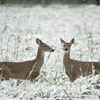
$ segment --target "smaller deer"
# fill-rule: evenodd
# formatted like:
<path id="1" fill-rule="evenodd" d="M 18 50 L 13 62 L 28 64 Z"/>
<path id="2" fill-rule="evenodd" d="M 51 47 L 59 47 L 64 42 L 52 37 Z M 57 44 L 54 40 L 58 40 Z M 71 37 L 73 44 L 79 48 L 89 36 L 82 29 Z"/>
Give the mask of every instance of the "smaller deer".
<path id="1" fill-rule="evenodd" d="M 60 40 L 64 47 L 64 51 L 63 62 L 65 68 L 65 72 L 68 76 L 72 82 L 73 82 L 82 75 L 84 77 L 92 74 L 93 70 L 93 65 L 95 70 L 95 75 L 100 74 L 100 62 L 86 62 L 74 60 L 70 58 L 70 54 L 71 46 L 74 42 L 75 41 L 74 38 L 68 43 L 67 43 L 62 39 L 60 37 Z"/>
<path id="2" fill-rule="evenodd" d="M 22 62 L 17 62 L 19 63 L 15 62 L 0 62 L 0 74 L 2 78 L 2 75 L 4 79 L 0 80 L 3 81 L 5 78 L 5 80 L 9 80 L 9 78 L 19 79 L 23 79 L 26 80 L 26 79 L 30 80 L 30 81 L 35 83 L 36 76 L 37 77 L 38 77 L 40 73 L 40 70 L 44 62 L 44 52 L 50 51 L 48 52 L 53 52 L 54 50 L 45 43 L 44 43 L 39 39 L 37 37 L 36 42 L 39 46 L 38 48 L 37 57 L 33 60 Z"/>

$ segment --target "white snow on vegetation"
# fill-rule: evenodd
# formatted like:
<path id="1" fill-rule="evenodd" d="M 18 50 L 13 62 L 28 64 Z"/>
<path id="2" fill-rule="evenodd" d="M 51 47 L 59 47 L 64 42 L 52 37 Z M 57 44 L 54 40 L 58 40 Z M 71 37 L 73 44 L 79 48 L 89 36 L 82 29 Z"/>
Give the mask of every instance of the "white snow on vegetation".
<path id="1" fill-rule="evenodd" d="M 63 66 L 63 47 L 60 42 L 60 38 L 62 38 L 67 42 L 68 42 L 73 38 L 75 38 L 75 42 L 72 46 L 71 51 L 71 58 L 74 59 L 82 61 L 100 61 L 100 6 L 92 5 L 54 5 L 46 6 L 42 7 L 41 5 L 29 6 L 31 5 L 6 5 L 4 6 L 0 5 L 0 62 L 3 61 L 18 62 L 35 59 L 35 58 L 37 54 L 38 44 L 36 44 L 36 38 L 40 38 L 42 41 L 46 43 L 54 49 L 55 49 L 55 52 L 48 53 L 45 53 L 45 60 L 40 73 L 40 76 L 36 78 L 36 80 L 35 84 L 34 84 L 29 81 L 22 80 L 18 81 L 14 79 L 9 79 L 11 80 L 7 81 L 0 82 L 0 100 L 99 100 L 100 92 L 100 75 L 89 77 L 81 77 L 74 82 L 70 82 L 69 77 L 65 74 L 65 70 Z"/>

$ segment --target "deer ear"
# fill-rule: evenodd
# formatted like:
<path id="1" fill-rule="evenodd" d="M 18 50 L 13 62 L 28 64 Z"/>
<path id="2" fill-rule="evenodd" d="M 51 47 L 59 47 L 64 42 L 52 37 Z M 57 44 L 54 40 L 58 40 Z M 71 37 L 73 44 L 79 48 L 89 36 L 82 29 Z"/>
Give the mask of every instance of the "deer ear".
<path id="1" fill-rule="evenodd" d="M 73 44 L 75 41 L 75 39 L 73 38 L 70 43 Z"/>
<path id="2" fill-rule="evenodd" d="M 39 46 L 42 42 L 41 40 L 37 38 L 36 41 L 36 42 Z"/>
<path id="3" fill-rule="evenodd" d="M 64 44 L 66 42 L 64 40 L 60 38 L 61 43 Z"/>

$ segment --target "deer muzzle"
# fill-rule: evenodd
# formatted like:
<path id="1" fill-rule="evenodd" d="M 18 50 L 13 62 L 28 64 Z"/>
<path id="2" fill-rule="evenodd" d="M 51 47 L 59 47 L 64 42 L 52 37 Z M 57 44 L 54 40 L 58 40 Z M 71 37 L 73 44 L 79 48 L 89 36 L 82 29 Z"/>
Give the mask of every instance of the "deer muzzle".
<path id="1" fill-rule="evenodd" d="M 66 49 L 65 47 L 65 51 L 68 51 L 67 47 Z"/>
<path id="2" fill-rule="evenodd" d="M 51 49 L 50 52 L 54 52 L 54 49 Z"/>

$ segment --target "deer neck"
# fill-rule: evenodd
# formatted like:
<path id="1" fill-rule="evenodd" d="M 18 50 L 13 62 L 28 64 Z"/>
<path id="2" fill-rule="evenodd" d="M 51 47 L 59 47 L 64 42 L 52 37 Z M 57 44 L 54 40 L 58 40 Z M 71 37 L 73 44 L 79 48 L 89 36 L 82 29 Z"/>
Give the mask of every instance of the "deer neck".
<path id="1" fill-rule="evenodd" d="M 44 52 L 40 46 L 39 45 L 38 50 L 36 60 L 37 65 L 40 67 L 43 65 L 44 61 Z"/>
<path id="2" fill-rule="evenodd" d="M 67 52 L 64 53 L 63 62 L 65 66 L 68 65 L 70 65 L 71 61 L 70 56 L 70 52 L 71 51 Z"/>

